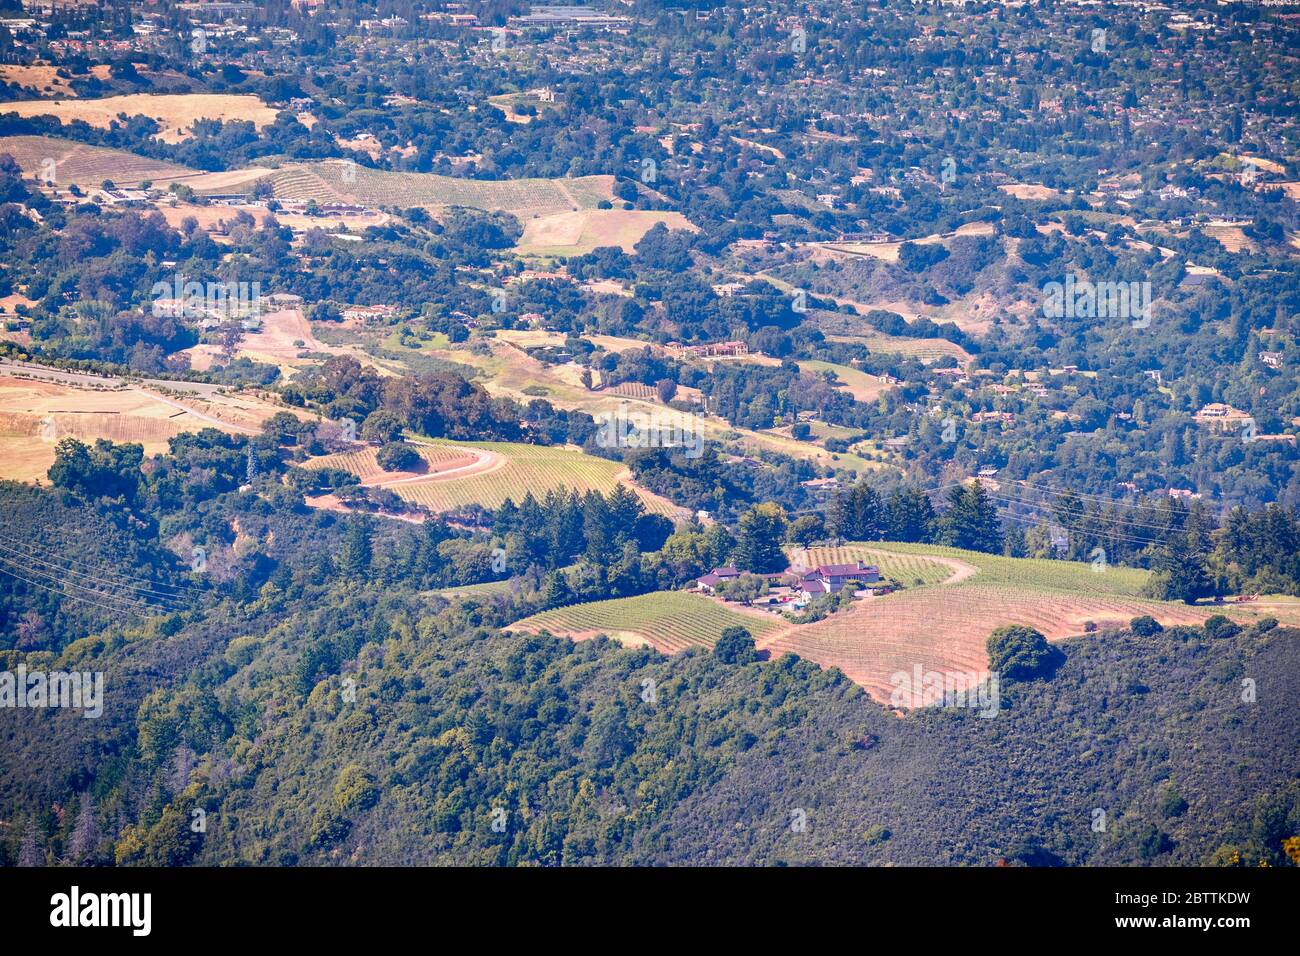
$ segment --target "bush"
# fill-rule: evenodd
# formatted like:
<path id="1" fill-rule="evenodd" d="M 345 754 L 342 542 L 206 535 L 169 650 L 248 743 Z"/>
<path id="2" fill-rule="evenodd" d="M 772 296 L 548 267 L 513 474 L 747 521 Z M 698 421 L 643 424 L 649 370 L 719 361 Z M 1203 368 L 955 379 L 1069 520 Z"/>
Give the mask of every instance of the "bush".
<path id="1" fill-rule="evenodd" d="M 1005 679 L 1029 679 L 1046 672 L 1055 654 L 1043 635 L 1035 629 L 1021 625 L 1006 625 L 993 631 L 987 643 L 987 649 L 990 660 L 990 669 Z"/>
<path id="2" fill-rule="evenodd" d="M 419 454 L 411 447 L 399 442 L 390 442 L 382 447 L 376 455 L 377 462 L 385 471 L 396 472 L 413 470 L 421 460 Z"/>
<path id="3" fill-rule="evenodd" d="M 1147 615 L 1142 615 L 1132 619 L 1130 623 L 1130 629 L 1133 634 L 1143 637 L 1148 637 L 1160 632 L 1163 630 L 1163 626 L 1151 616 Z"/>
<path id="4" fill-rule="evenodd" d="M 749 663 L 757 658 L 755 642 L 749 631 L 743 627 L 737 626 L 732 626 L 725 629 L 715 645 L 713 652 L 714 657 L 725 663 Z"/>
<path id="5" fill-rule="evenodd" d="M 1237 634 L 1240 629 L 1238 625 L 1223 615 L 1214 615 L 1205 621 L 1203 628 L 1207 637 L 1215 639 L 1229 638 Z"/>

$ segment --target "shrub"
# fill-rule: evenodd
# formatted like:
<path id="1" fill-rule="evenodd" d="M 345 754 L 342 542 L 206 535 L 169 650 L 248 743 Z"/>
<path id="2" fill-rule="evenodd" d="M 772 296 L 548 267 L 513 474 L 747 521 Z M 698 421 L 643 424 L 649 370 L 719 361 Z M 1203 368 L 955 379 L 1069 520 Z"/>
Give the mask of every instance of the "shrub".
<path id="1" fill-rule="evenodd" d="M 1053 651 L 1043 635 L 1035 629 L 1022 625 L 1006 625 L 993 631 L 987 643 L 987 649 L 990 660 L 990 669 L 1005 678 L 1018 679 L 1028 679 L 1046 672 L 1053 657 Z"/>
<path id="2" fill-rule="evenodd" d="M 376 455 L 377 463 L 386 471 L 393 472 L 408 471 L 414 469 L 421 459 L 418 453 L 409 446 L 399 442 L 390 442 L 382 447 Z"/>
<path id="3" fill-rule="evenodd" d="M 715 645 L 713 651 L 714 657 L 725 663 L 749 663 L 757 658 L 755 641 L 748 630 L 740 626 L 731 626 L 724 630 Z"/>
<path id="4" fill-rule="evenodd" d="M 1214 615 L 1204 622 L 1203 629 L 1207 637 L 1216 639 L 1223 638 L 1229 638 L 1237 634 L 1240 629 L 1238 625 L 1223 615 Z"/>
<path id="5" fill-rule="evenodd" d="M 1130 629 L 1134 635 L 1144 637 L 1148 637 L 1160 632 L 1163 630 L 1163 626 L 1151 616 L 1147 615 L 1142 615 L 1132 619 L 1130 623 Z"/>

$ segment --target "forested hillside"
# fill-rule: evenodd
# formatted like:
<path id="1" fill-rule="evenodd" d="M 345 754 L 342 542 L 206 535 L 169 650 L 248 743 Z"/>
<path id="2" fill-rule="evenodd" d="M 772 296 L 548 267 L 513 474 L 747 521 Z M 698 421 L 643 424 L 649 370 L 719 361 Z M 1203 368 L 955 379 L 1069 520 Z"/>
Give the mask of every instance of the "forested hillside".
<path id="1" fill-rule="evenodd" d="M 451 863 L 967 863 L 1154 863 L 1283 862 L 1280 840 L 1299 829 L 1295 696 L 1300 687 L 1300 632 L 1279 627 L 1097 634 L 1064 643 L 1064 659 L 1049 677 L 1005 683 L 995 720 L 966 711 L 924 709 L 895 717 L 842 677 L 791 657 L 753 661 L 697 652 L 671 657 L 611 644 L 502 633 L 489 606 L 447 603 L 388 575 L 384 585 L 320 575 L 304 553 L 287 557 L 255 592 L 222 598 L 197 611 L 108 624 L 56 653 L 5 652 L 6 665 L 105 671 L 105 717 L 87 721 L 75 712 L 11 711 L 1 758 L 0 804 L 10 809 L 2 851 L 9 863 L 35 848 L 48 859 L 126 864 Z M 317 530 L 319 553 L 348 555 L 348 530 L 340 523 Z M 1106 811 L 1106 831 L 1091 831 L 1094 808 Z M 1242 702 L 1246 677 L 1258 683 L 1253 703 Z M 207 830 L 193 832 L 199 810 Z"/>

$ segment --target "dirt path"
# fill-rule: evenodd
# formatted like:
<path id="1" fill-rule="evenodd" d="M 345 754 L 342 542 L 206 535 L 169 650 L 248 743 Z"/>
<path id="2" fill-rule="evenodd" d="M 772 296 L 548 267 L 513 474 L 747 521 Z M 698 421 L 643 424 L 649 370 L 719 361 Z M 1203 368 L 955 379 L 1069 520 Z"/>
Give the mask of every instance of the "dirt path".
<path id="1" fill-rule="evenodd" d="M 504 456 L 482 449 L 467 447 L 462 450 L 476 460 L 464 465 L 460 465 L 440 471 L 400 478 L 362 482 L 369 487 L 388 487 L 436 482 L 450 479 L 487 474 L 500 469 L 508 463 Z M 426 442 L 411 441 L 411 443 L 428 447 L 449 447 Z"/>

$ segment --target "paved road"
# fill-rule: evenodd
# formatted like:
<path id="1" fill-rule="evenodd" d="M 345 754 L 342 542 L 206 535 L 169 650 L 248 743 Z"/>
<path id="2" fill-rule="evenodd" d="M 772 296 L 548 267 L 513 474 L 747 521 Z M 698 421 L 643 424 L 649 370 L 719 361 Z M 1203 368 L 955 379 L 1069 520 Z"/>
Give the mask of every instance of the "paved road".
<path id="1" fill-rule="evenodd" d="M 7 370 L 43 380 L 72 385 L 93 386 L 123 386 L 139 384 L 154 388 L 185 392 L 210 398 L 224 387 L 214 384 L 158 379 L 129 380 L 117 377 L 65 370 L 32 363 L 0 358 L 0 372 Z"/>

